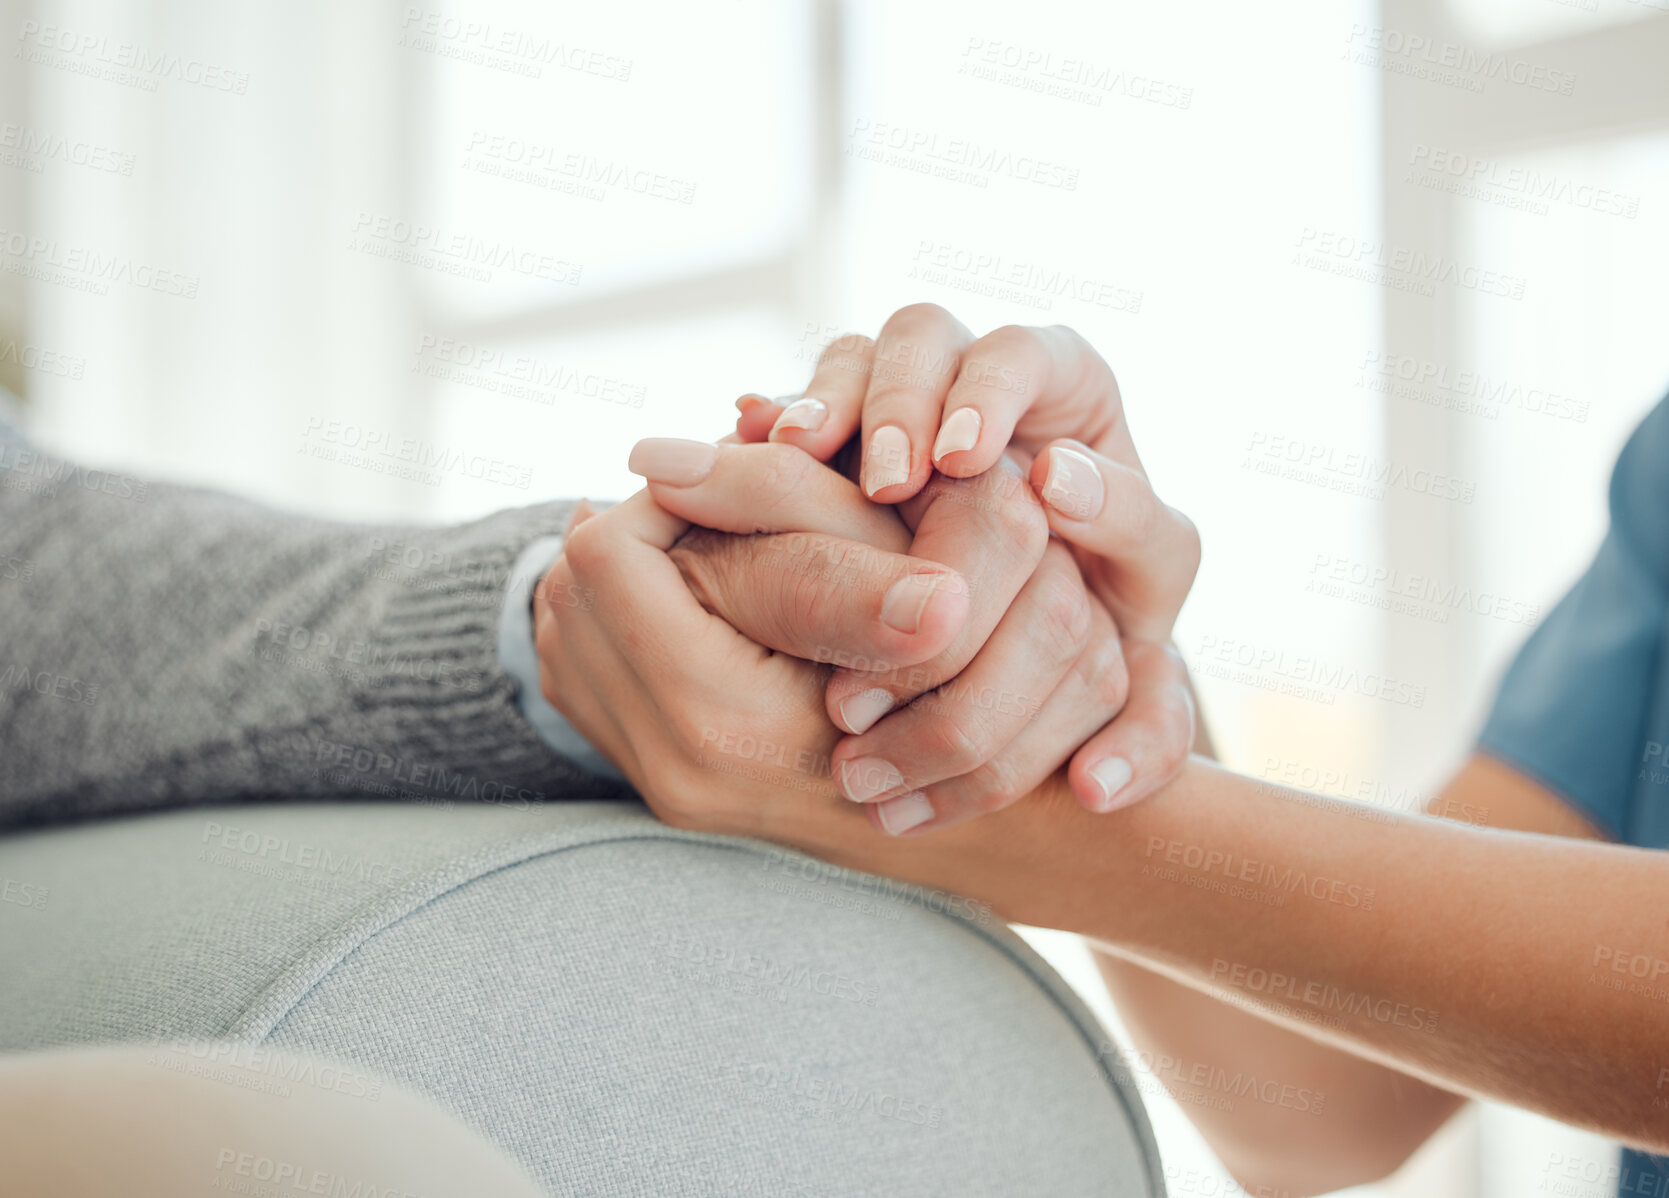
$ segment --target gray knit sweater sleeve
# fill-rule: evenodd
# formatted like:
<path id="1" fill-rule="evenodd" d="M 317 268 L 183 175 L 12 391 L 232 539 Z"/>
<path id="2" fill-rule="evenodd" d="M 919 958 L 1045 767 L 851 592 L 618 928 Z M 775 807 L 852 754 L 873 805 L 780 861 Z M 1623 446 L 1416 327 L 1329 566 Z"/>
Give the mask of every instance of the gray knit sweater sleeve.
<path id="1" fill-rule="evenodd" d="M 564 529 L 568 504 L 539 504 L 452 528 L 345 525 L 284 514 L 228 495 L 140 481 L 55 461 L 28 446 L 0 412 L 0 827 L 207 801 L 325 796 L 483 801 L 520 807 L 542 799 L 622 796 L 627 791 L 575 768 L 537 737 L 515 706 L 515 686 L 497 662 L 495 633 L 510 568 L 528 541 Z"/>

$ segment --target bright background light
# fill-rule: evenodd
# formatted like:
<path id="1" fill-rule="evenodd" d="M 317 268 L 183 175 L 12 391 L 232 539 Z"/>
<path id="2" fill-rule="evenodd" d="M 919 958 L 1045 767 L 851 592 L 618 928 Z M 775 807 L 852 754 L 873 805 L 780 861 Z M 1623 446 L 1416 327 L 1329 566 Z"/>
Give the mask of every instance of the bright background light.
<path id="1" fill-rule="evenodd" d="M 978 332 L 1010 322 L 1077 326 L 1116 368 L 1142 454 L 1159 490 L 1201 527 L 1207 552 L 1178 634 L 1224 757 L 1238 768 L 1404 806 L 1418 804 L 1460 760 L 1501 668 L 1533 622 L 1443 606 L 1413 615 L 1386 610 L 1386 586 L 1322 586 L 1333 568 L 1492 594 L 1516 611 L 1544 611 L 1581 568 L 1603 530 L 1609 464 L 1632 425 L 1666 389 L 1669 112 L 1626 91 L 1645 63 L 1661 68 L 1662 6 L 1628 0 L 1465 0 L 1385 5 L 727 2 L 719 6 L 487 3 L 432 11 L 557 42 L 576 66 L 544 65 L 425 27 L 429 8 L 316 2 L 254 10 L 0 1 L 6 31 L 25 20 L 108 36 L 224 66 L 248 85 L 239 95 L 166 78 L 153 89 L 87 78 L 67 55 L 7 66 L 0 123 L 94 145 L 131 161 L 128 174 L 48 158 L 0 161 L 0 229 L 52 239 L 64 251 L 124 256 L 199 281 L 195 299 L 116 285 L 95 295 L 24 270 L 25 255 L 0 252 L 0 336 L 83 364 L 73 375 L 21 368 L 0 353 L 0 380 L 27 395 L 40 436 L 96 463 L 250 492 L 275 504 L 349 518 L 460 519 L 508 505 L 574 495 L 622 497 L 636 488 L 623 464 L 634 440 L 649 434 L 717 437 L 744 391 L 795 392 L 823 343 L 912 301 L 943 303 Z M 1523 1163 L 1571 1134 L 1499 1110 L 1464 1117 L 1393 1184 L 1373 1193 L 1519 1195 L 1534 1186 Z M 1538 63 L 1589 63 L 1569 97 L 1491 82 L 1480 92 L 1409 79 L 1392 56 L 1362 60 L 1372 29 L 1427 30 Z M 380 220 L 503 241 L 578 267 L 578 283 L 497 270 L 487 282 L 390 259 Z M 527 471 L 525 489 L 451 473 L 411 482 L 318 455 L 322 427 L 346 438 L 411 439 Z M 1521 299 L 1438 283 L 1432 296 L 1333 270 L 1318 244 L 1410 250 L 1524 281 Z M 1420 147 L 1453 148 L 1587 193 L 1602 188 L 1637 201 L 1631 216 L 1555 200 L 1538 212 L 1511 189 L 1441 192 Z M 1582 421 L 1506 406 L 1472 412 L 1445 385 L 1401 386 L 1376 366 L 1393 358 L 1555 394 L 1582 406 Z M 1282 449 L 1371 471 L 1436 471 L 1466 487 L 1469 502 L 1392 486 L 1381 494 L 1342 493 L 1340 475 L 1282 476 Z M 1068 187 L 977 168 L 973 182 L 935 178 L 925 151 L 866 153 L 894 137 L 948 151 L 966 141 L 1011 160 L 1055 166 Z M 1352 689 L 1282 694 L 1283 668 L 1236 663 L 1319 661 L 1347 672 L 1393 679 L 1420 702 L 1389 702 Z M 1226 1185 L 1219 1168 L 1173 1103 L 1149 1098 L 1168 1163 Z M 1111 1023 L 1115 1021 L 1083 950 L 1069 937 L 1033 938 Z M 1020 265 L 1031 278 L 1069 278 L 1105 300 L 996 281 Z M 660 176 L 664 195 L 576 176 Z"/>

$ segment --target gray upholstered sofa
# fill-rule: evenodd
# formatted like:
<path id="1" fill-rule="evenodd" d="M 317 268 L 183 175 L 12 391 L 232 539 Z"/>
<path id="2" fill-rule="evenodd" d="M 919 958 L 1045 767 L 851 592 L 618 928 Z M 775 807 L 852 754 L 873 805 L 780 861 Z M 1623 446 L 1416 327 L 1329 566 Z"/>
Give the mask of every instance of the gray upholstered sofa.
<path id="1" fill-rule="evenodd" d="M 24 832 L 0 840 L 0 1050 L 183 1036 L 269 1043 L 335 1059 L 427 1093 L 523 1161 L 553 1194 L 1159 1195 L 1164 1187 L 1150 1128 L 1097 1023 L 1062 981 L 1007 929 L 967 903 L 878 883 L 765 845 L 678 832 L 630 804 L 553 804 L 522 811 L 483 805 L 440 806 L 354 802 L 206 807 Z"/>

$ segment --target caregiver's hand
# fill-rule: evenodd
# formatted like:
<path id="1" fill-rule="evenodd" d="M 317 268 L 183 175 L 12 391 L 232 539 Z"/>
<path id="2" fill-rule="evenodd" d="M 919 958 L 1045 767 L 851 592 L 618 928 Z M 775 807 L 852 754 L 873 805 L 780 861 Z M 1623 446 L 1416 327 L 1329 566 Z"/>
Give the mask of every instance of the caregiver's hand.
<path id="1" fill-rule="evenodd" d="M 1122 715 L 1075 753 L 1068 777 L 1077 798 L 1092 810 L 1106 811 L 1144 797 L 1179 769 L 1193 740 L 1194 708 L 1185 668 L 1170 642 L 1174 622 L 1199 566 L 1199 535 L 1186 516 L 1158 500 L 1136 453 L 1113 372 L 1087 342 L 1070 328 L 1005 326 L 977 340 L 953 316 L 933 304 L 902 308 L 886 322 L 877 341 L 846 335 L 828 346 L 803 397 L 783 406 L 756 396 L 743 396 L 737 431 L 743 440 L 771 439 L 799 446 L 825 460 L 861 423 L 863 454 L 860 476 L 867 494 L 891 503 L 916 494 L 934 472 L 964 478 L 988 469 L 1011 443 L 1035 456 L 1029 473 L 1053 532 L 1073 545 L 1084 576 L 1122 630 L 1131 677 L 1130 700 Z"/>

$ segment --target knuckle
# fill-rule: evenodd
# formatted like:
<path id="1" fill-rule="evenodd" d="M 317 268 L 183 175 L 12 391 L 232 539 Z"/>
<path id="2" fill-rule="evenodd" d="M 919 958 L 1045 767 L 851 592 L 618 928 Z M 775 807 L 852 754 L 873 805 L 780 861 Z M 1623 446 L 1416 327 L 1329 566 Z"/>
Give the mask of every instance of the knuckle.
<path id="1" fill-rule="evenodd" d="M 1130 544 L 1138 546 L 1151 545 L 1172 531 L 1167 509 L 1158 499 L 1150 487 L 1144 484 L 1130 489 L 1130 493 L 1118 509 Z"/>
<path id="2" fill-rule="evenodd" d="M 607 514 L 601 513 L 585 521 L 569 531 L 563 542 L 563 550 L 571 571 L 577 579 L 595 578 L 606 568 L 610 555 Z"/>
<path id="3" fill-rule="evenodd" d="M 541 667 L 539 675 L 540 691 L 545 700 L 559 711 L 564 710 L 556 680 L 551 670 Z"/>
<path id="4" fill-rule="evenodd" d="M 866 359 L 872 351 L 875 343 L 870 337 L 857 333 L 846 333 L 829 342 L 820 353 L 817 364 L 819 369 L 829 366 L 845 366 L 855 359 Z"/>
<path id="5" fill-rule="evenodd" d="M 1165 510 L 1171 522 L 1170 538 L 1172 542 L 1170 554 L 1180 565 L 1186 567 L 1186 576 L 1190 584 L 1197 573 L 1202 557 L 1202 544 L 1198 527 L 1191 518 L 1176 508 L 1167 506 Z"/>
<path id="6" fill-rule="evenodd" d="M 977 343 L 977 353 L 970 353 L 970 358 L 982 361 L 999 358 L 1021 370 L 1034 373 L 1042 373 L 1048 365 L 1049 352 L 1039 329 L 1010 323 L 994 330 Z"/>
<path id="7" fill-rule="evenodd" d="M 1051 662 L 1067 662 L 1079 656 L 1087 644 L 1090 622 L 1090 600 L 1081 582 L 1063 571 L 1054 572 L 1040 583 L 1037 613 L 1033 626 L 1037 640 Z"/>
<path id="8" fill-rule="evenodd" d="M 883 330 L 883 335 L 901 335 L 918 334 L 930 330 L 952 326 L 956 323 L 954 317 L 942 306 L 929 302 L 917 302 L 905 306 L 895 311 L 886 321 Z"/>
<path id="9" fill-rule="evenodd" d="M 1017 487 L 1007 481 L 1011 476 L 1002 461 L 976 480 L 985 494 L 984 504 L 989 510 L 996 534 L 1004 538 L 1005 543 L 1015 546 L 1033 563 L 1040 559 L 1049 541 L 1048 517 L 1028 487 Z"/>
<path id="10" fill-rule="evenodd" d="M 751 539 L 734 537 L 693 526 L 668 552 L 668 557 L 678 569 L 687 587 L 700 605 L 709 613 L 718 614 L 723 612 L 724 581 L 738 554 L 746 551 L 752 544 Z"/>
<path id="11" fill-rule="evenodd" d="M 1116 712 L 1122 710 L 1129 696 L 1130 684 L 1129 666 L 1115 638 L 1109 637 L 1096 645 L 1080 659 L 1080 672 L 1093 701 L 1106 711 Z"/>
<path id="12" fill-rule="evenodd" d="M 1006 808 L 1023 797 L 1028 788 L 1016 762 L 1006 756 L 1001 756 L 987 763 L 976 771 L 973 778 L 978 796 L 976 803 L 982 812 L 989 814 Z"/>
<path id="13" fill-rule="evenodd" d="M 814 458 L 796 446 L 779 442 L 767 442 L 754 447 L 764 467 L 753 473 L 747 484 L 747 497 L 764 515 L 774 510 L 804 485 L 810 469 L 818 464 Z"/>
<path id="14" fill-rule="evenodd" d="M 945 711 L 926 721 L 918 731 L 920 747 L 928 759 L 953 776 L 967 773 L 985 764 L 989 755 L 978 726 L 970 722 L 965 713 Z"/>

